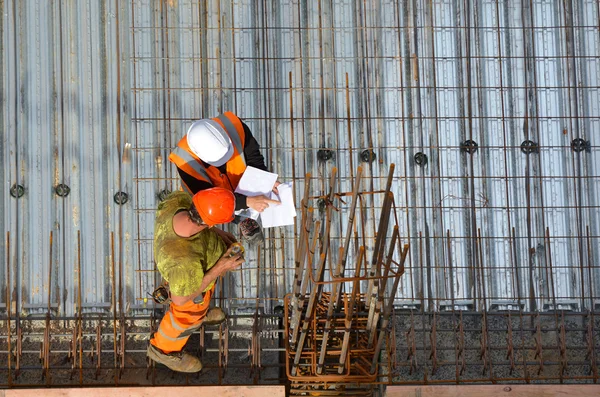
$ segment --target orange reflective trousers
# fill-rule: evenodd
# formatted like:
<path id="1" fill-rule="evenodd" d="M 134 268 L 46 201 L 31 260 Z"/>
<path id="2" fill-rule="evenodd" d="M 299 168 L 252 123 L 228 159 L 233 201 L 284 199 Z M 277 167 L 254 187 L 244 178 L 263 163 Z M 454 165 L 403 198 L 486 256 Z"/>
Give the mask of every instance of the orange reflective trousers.
<path id="1" fill-rule="evenodd" d="M 150 343 L 165 353 L 180 352 L 193 332 L 199 329 L 209 309 L 210 300 L 214 291 L 214 287 L 205 293 L 202 303 L 196 303 L 190 301 L 182 305 L 174 305 L 171 301 L 169 309 L 165 314 L 160 324 L 158 329 L 151 338 Z"/>

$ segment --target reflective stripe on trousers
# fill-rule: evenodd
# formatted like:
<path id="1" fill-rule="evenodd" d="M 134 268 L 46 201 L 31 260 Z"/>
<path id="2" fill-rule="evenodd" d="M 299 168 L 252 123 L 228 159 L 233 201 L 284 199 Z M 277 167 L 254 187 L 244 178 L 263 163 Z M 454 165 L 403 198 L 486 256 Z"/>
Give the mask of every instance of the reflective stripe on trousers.
<path id="1" fill-rule="evenodd" d="M 158 330 L 151 338 L 150 343 L 164 352 L 168 353 L 181 351 L 192 333 L 199 329 L 208 311 L 211 298 L 214 290 L 214 285 L 213 288 L 205 293 L 204 299 L 202 303 L 195 303 L 191 301 L 179 306 L 171 303 L 160 324 Z"/>

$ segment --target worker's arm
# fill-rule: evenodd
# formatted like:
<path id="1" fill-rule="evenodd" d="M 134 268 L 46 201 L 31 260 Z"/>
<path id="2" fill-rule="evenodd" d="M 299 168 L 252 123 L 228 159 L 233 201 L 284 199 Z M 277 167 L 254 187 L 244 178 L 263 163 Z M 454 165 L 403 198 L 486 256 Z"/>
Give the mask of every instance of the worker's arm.
<path id="1" fill-rule="evenodd" d="M 232 247 L 230 247 L 210 270 L 204 274 L 204 276 L 201 285 L 197 291 L 190 295 L 184 297 L 171 295 L 172 302 L 176 305 L 182 305 L 194 299 L 203 293 L 208 286 L 220 276 L 240 266 L 244 261 L 242 253 L 229 257 Z"/>

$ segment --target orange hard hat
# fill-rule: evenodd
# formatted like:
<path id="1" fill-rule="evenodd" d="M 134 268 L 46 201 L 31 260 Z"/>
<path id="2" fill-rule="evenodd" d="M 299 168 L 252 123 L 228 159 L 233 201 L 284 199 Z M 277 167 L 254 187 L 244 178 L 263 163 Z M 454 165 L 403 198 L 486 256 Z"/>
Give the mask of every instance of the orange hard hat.
<path id="1" fill-rule="evenodd" d="M 192 199 L 195 207 L 205 224 L 212 226 L 219 224 L 223 224 L 231 222 L 234 218 L 235 204 L 235 198 L 233 193 L 229 190 L 219 187 L 215 187 L 200 191 L 194 195 Z"/>

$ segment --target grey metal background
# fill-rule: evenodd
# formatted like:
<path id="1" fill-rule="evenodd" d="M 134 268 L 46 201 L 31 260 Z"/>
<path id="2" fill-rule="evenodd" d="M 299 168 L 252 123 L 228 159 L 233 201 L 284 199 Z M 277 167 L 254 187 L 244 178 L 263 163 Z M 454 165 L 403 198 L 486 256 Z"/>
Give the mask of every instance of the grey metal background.
<path id="1" fill-rule="evenodd" d="M 57 315 L 71 315 L 77 311 L 78 251 L 81 259 L 82 311 L 105 312 L 111 309 L 113 287 L 132 315 L 148 313 L 144 298 L 158 280 L 152 257 L 153 218 L 160 191 L 178 189 L 177 173 L 166 158 L 191 121 L 230 109 L 246 121 L 263 147 L 269 166 L 284 180 L 294 180 L 298 205 L 306 171 L 312 173 L 313 194 L 325 194 L 330 168 L 338 167 L 338 191 L 348 191 L 362 151 L 372 147 L 378 158 L 365 167 L 364 191 L 382 189 L 390 163 L 396 164 L 393 188 L 402 241 L 411 241 L 410 265 L 397 296 L 398 304 L 432 311 L 453 308 L 547 310 L 554 308 L 592 310 L 600 293 L 599 245 L 600 37 L 600 12 L 597 0 L 537 1 L 434 0 L 370 1 L 151 1 L 20 1 L 1 1 L 1 159 L 0 219 L 4 233 L 0 247 L 1 304 L 6 305 L 6 289 L 16 310 L 23 314 L 46 312 L 49 287 Z M 291 288 L 295 228 L 272 229 L 262 250 L 251 253 L 245 268 L 226 277 L 222 294 L 229 309 L 260 306 L 269 312 Z M 381 199 L 366 197 L 368 233 L 372 236 Z M 342 204 L 334 235 L 343 237 L 348 204 Z M 335 160 L 320 163 L 315 155 L 320 147 L 335 150 Z M 519 147 L 526 138 L 539 144 L 539 153 L 525 155 Z M 573 152 L 570 141 L 581 137 L 592 144 L 588 151 Z M 463 153 L 459 146 L 469 138 L 480 145 L 474 154 Z M 52 189 L 61 182 L 72 188 L 67 198 L 58 197 Z M 8 193 L 15 182 L 25 187 L 25 195 L 17 200 Z M 122 154 L 125 141 L 133 145 L 132 161 L 123 163 Z M 112 198 L 119 190 L 128 193 L 129 201 L 120 207 Z M 428 155 L 426 167 L 414 164 L 416 152 Z M 118 282 L 112 284 L 112 262 Z"/>

